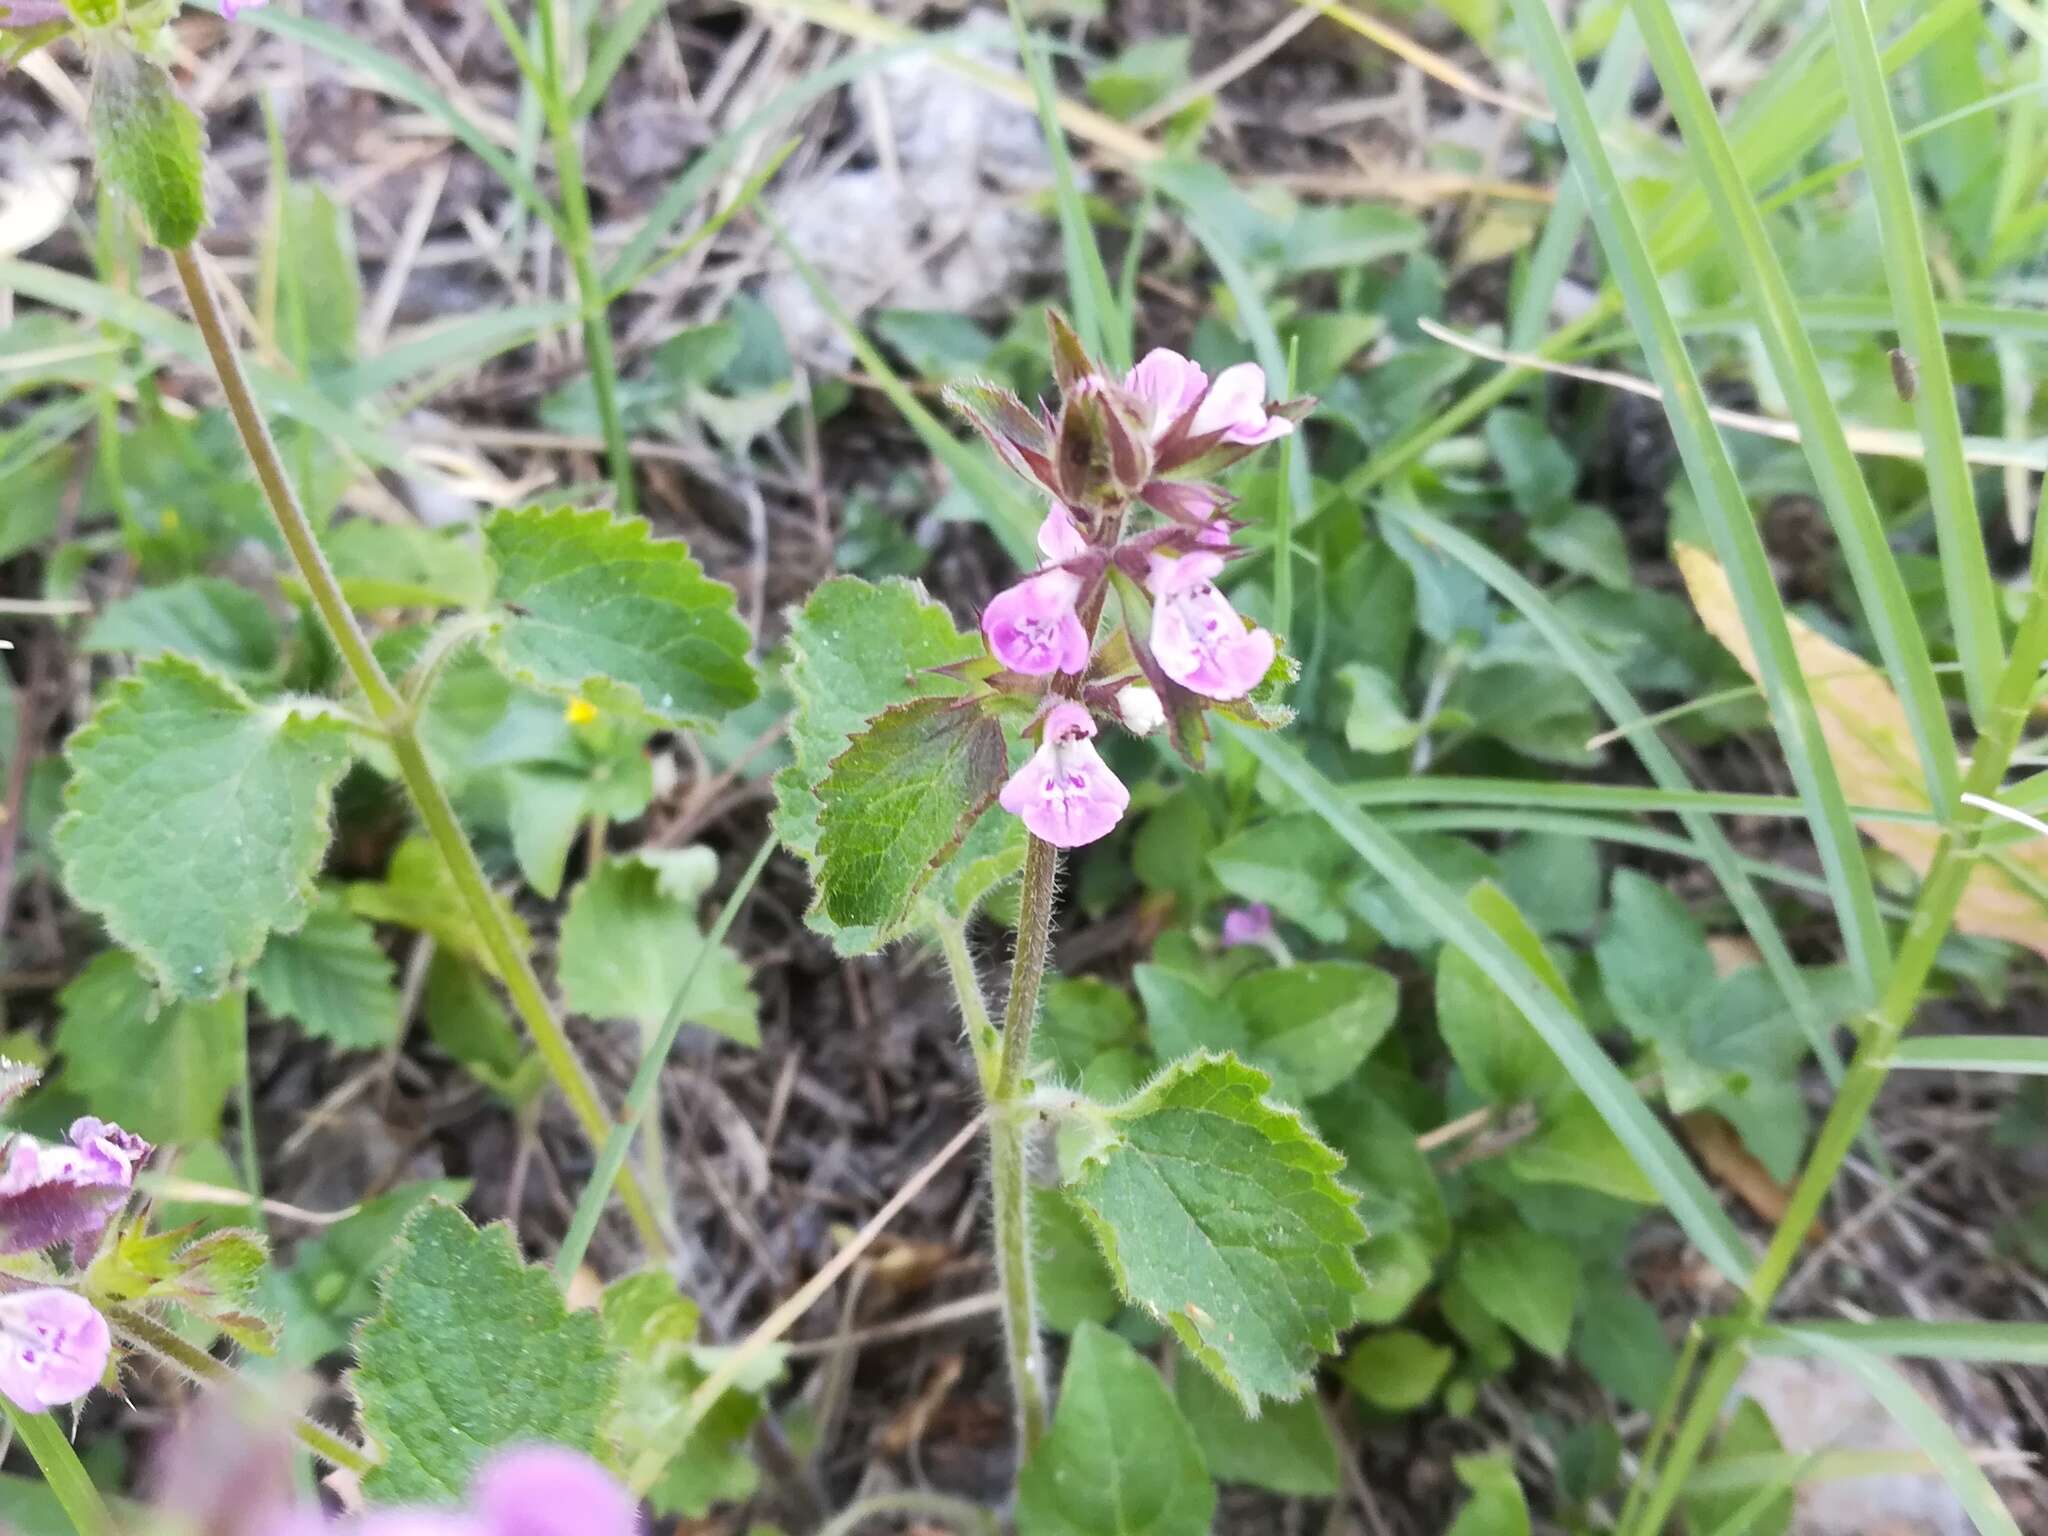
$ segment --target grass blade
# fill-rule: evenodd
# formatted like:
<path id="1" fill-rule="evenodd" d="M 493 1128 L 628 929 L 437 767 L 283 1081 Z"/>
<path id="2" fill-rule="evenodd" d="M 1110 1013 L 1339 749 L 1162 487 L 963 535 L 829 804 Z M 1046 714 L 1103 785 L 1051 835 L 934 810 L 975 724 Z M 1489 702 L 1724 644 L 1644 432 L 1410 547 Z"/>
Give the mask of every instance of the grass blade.
<path id="1" fill-rule="evenodd" d="M 1704 791 L 1680 785 L 1671 788 L 1442 775 L 1416 778 L 1371 779 L 1339 787 L 1351 804 L 1366 806 L 1436 804 L 1516 807 L 1531 806 L 1611 812 L 1662 812 L 1791 818 L 1805 815 L 1805 805 L 1795 797 L 1742 792 Z M 1931 812 L 1890 808 L 1851 806 L 1858 820 L 1880 820 L 1932 825 L 1937 821 Z M 1664 757 L 1653 748 L 1647 755 Z M 1663 777 L 1655 767 L 1653 777 Z"/>
<path id="2" fill-rule="evenodd" d="M 1881 232 L 1884 263 L 1902 344 L 1917 365 L 1921 379 L 1913 400 L 1916 418 L 1927 444 L 1927 476 L 1950 615 L 1972 715 L 1982 729 L 2003 656 L 1994 591 L 1969 468 L 1964 457 L 1961 420 L 1913 188 L 1864 0 L 1830 0 L 1834 33 Z"/>
<path id="3" fill-rule="evenodd" d="M 1895 1048 L 1889 1065 L 1895 1069 L 1942 1070 L 2048 1076 L 2048 1038 L 2019 1036 L 1947 1036 L 1943 1037 L 1915 1037 L 1904 1040 Z"/>
<path id="4" fill-rule="evenodd" d="M 1466 954 L 1512 1001 L 1557 1057 L 1657 1190 L 1673 1216 L 1709 1262 L 1734 1284 L 1743 1284 L 1753 1263 L 1748 1246 L 1688 1158 L 1586 1029 L 1503 938 L 1473 916 L 1461 899 L 1420 863 L 1395 837 L 1363 814 L 1284 737 L 1225 724 L 1228 733 L 1295 794 L 1447 941 Z"/>
<path id="5" fill-rule="evenodd" d="M 1969 1363 L 2048 1366 L 2048 1323 L 1926 1322 L 1915 1320 L 1881 1320 L 1850 1323 L 1830 1320 L 1789 1322 L 1782 1325 L 1764 1325 L 1742 1332 L 1755 1354 L 1809 1357 L 1826 1352 L 1822 1342 L 1842 1345 L 1878 1355 Z"/>
<path id="6" fill-rule="evenodd" d="M 1714 208 L 1724 247 L 1738 275 L 1779 384 L 1800 430 L 1802 450 L 1852 575 L 1867 620 L 1905 711 L 1933 804 L 1952 805 L 1959 786 L 1958 753 L 1931 658 L 1882 521 L 1835 409 L 1818 359 L 1800 321 L 1789 281 L 1746 186 L 1717 113 L 1667 0 L 1636 0 L 1635 13 L 1666 98 L 1684 137 L 1693 167 Z M 1987 566 L 1982 615 L 1995 624 Z"/>
<path id="7" fill-rule="evenodd" d="M 1787 1329 L 1811 1347 L 1811 1353 L 1829 1359 L 1857 1377 L 1931 1461 L 1966 1510 L 1981 1536 L 2020 1536 L 2020 1528 L 1993 1487 L 1930 1401 L 1890 1363 L 1838 1336 L 1809 1329 Z"/>
<path id="8" fill-rule="evenodd" d="M 1018 0 L 1007 0 L 1019 51 L 1024 60 L 1052 165 L 1068 291 L 1077 332 L 1091 356 L 1101 360 L 1119 376 L 1129 369 L 1132 359 L 1124 328 L 1112 323 L 1119 310 L 1077 180 L 1045 51 L 1026 25 Z"/>
<path id="9" fill-rule="evenodd" d="M 1525 43 L 1550 94 L 1575 173 L 1582 179 L 1599 237 L 1664 398 L 1674 436 L 1720 561 L 1729 574 L 1744 625 L 1758 656 L 1766 693 L 1790 769 L 1808 809 L 1854 974 L 1866 996 L 1878 996 L 1890 959 L 1872 877 L 1798 662 L 1773 573 L 1737 474 L 1711 417 L 1706 397 L 1660 290 L 1654 265 L 1605 149 L 1567 49 L 1544 0 L 1514 0 Z"/>

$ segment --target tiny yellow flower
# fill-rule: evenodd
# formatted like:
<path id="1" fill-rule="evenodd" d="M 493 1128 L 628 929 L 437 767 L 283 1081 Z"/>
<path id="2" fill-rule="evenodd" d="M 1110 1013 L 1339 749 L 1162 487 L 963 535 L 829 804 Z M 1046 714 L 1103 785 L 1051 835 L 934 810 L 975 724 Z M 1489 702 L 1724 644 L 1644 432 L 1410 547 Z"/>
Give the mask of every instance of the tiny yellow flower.
<path id="1" fill-rule="evenodd" d="M 167 535 L 176 533 L 181 525 L 181 520 L 176 510 L 173 508 L 164 510 L 160 524 L 160 531 Z"/>
<path id="2" fill-rule="evenodd" d="M 595 706 L 587 700 L 579 696 L 571 699 L 566 706 L 564 717 L 568 724 L 575 726 L 587 725 L 596 720 L 599 712 Z"/>

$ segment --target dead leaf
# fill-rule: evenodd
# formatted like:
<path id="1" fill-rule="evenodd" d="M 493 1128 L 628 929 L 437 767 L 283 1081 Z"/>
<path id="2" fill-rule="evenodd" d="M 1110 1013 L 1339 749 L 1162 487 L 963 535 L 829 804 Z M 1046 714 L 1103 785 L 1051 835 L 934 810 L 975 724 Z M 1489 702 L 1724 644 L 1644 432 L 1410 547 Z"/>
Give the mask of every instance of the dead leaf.
<path id="1" fill-rule="evenodd" d="M 878 1453 L 890 1456 L 902 1455 L 922 1439 L 932 1418 L 956 1385 L 964 1369 L 964 1357 L 950 1353 L 937 1361 L 925 1386 L 916 1397 L 877 1432 L 874 1443 Z"/>
<path id="2" fill-rule="evenodd" d="M 1924 811 L 1932 809 L 1905 712 L 1884 671 L 1788 615 L 1794 646 L 1845 794 L 1853 804 L 1875 808 Z M 2048 909 L 2021 883 L 1992 861 L 1977 864 L 1957 910 L 1956 927 L 1962 931 L 2009 940 L 2048 957 Z M 1680 543 L 1674 554 L 1701 620 L 1754 680 L 1760 675 L 1725 572 L 1706 551 Z M 1941 831 L 1933 825 L 1871 820 L 1860 824 L 1864 835 L 1924 876 L 1938 846 Z M 2000 856 L 2048 882 L 2048 839 L 2012 844 Z"/>
<path id="3" fill-rule="evenodd" d="M 1698 1111 L 1681 1117 L 1679 1122 L 1689 1145 L 1711 1174 L 1735 1193 L 1762 1221 L 1774 1227 L 1782 1220 L 1789 1204 L 1790 1190 L 1772 1177 L 1759 1160 L 1748 1151 L 1730 1123 L 1710 1111 Z M 1823 1235 L 1823 1230 L 1817 1223 L 1808 1236 L 1809 1243 Z"/>

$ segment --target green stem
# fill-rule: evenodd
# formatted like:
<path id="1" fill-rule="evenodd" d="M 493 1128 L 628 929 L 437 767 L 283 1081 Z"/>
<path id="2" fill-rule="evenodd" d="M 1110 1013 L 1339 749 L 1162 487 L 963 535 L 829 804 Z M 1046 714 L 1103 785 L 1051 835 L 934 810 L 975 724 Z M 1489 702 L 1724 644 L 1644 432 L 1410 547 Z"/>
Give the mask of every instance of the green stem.
<path id="1" fill-rule="evenodd" d="M 321 549 L 314 530 L 283 467 L 265 421 L 253 397 L 219 303 L 193 249 L 184 247 L 171 253 L 189 305 L 226 396 L 228 408 L 285 543 L 323 625 L 388 741 L 406 788 L 430 836 L 442 856 L 509 994 L 550 1074 L 593 1145 L 602 1146 L 610 1120 L 495 895 L 418 738 L 414 712 L 389 682 Z M 637 1182 L 628 1174 L 619 1192 L 644 1242 L 653 1254 L 666 1258 L 668 1243 Z"/>
<path id="2" fill-rule="evenodd" d="M 633 516 L 637 505 L 634 464 L 619 402 L 619 375 L 609 324 L 609 290 L 597 267 L 592 217 L 571 98 L 563 79 L 556 0 L 540 0 L 537 17 L 541 48 L 540 91 L 554 151 L 563 215 L 563 243 L 577 288 L 586 357 L 619 512 Z"/>
<path id="3" fill-rule="evenodd" d="M 259 1402 L 268 1414 L 276 1405 L 259 1396 L 236 1371 L 143 1313 L 122 1305 L 105 1309 L 110 1323 L 123 1341 L 181 1372 L 197 1385 L 239 1392 Z M 372 1471 L 378 1462 L 369 1452 L 307 1417 L 291 1414 L 291 1432 L 316 1457 L 359 1476 Z"/>
<path id="4" fill-rule="evenodd" d="M 15 1433 L 42 1471 L 48 1488 L 79 1536 L 104 1536 L 115 1528 L 112 1516 L 62 1428 L 48 1413 L 27 1413 L 2 1396 L 0 1402 Z"/>
<path id="5" fill-rule="evenodd" d="M 1890 1072 L 1892 1053 L 1908 1027 L 1973 871 L 1986 812 L 1978 804 L 1956 804 L 1916 899 L 1881 1000 L 1864 1025 L 1862 1037 L 1768 1247 L 1745 1288 L 1741 1319 L 1752 1324 L 1765 1319 L 1812 1227 L 1850 1149 L 1860 1134 Z M 2028 718 L 2033 689 L 2048 658 L 2048 538 L 2037 538 L 2033 544 L 2029 593 L 2012 649 L 1995 683 L 1986 722 L 1960 790 L 1964 796 L 1992 797 L 1999 788 Z M 1662 1528 L 1708 1439 L 1744 1361 L 1745 1347 L 1740 1336 L 1719 1347 L 1692 1401 L 1671 1453 L 1634 1529 L 1648 1536 Z"/>
<path id="6" fill-rule="evenodd" d="M 967 1500 L 935 1492 L 905 1491 L 899 1493 L 876 1495 L 849 1506 L 819 1529 L 817 1536 L 849 1536 L 867 1521 L 895 1516 L 925 1517 L 946 1522 L 969 1536 L 997 1536 L 998 1523 L 990 1511 Z"/>
<path id="7" fill-rule="evenodd" d="M 991 1090 L 1000 1046 L 1000 1039 L 988 1012 L 975 962 L 967 944 L 965 923 L 947 916 L 938 916 L 933 924 L 962 1015 L 964 1028 L 972 1049 L 985 1093 Z"/>

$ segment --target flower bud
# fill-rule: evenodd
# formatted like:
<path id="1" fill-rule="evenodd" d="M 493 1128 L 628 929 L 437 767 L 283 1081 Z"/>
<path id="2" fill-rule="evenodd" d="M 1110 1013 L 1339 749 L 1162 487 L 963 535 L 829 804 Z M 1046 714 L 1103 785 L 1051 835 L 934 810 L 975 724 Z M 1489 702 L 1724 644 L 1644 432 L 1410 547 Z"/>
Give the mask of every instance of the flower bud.
<path id="1" fill-rule="evenodd" d="M 1157 692 L 1147 683 L 1131 683 L 1120 689 L 1115 696 L 1114 707 L 1119 722 L 1134 735 L 1143 736 L 1152 734 L 1167 723 L 1164 707 Z"/>

